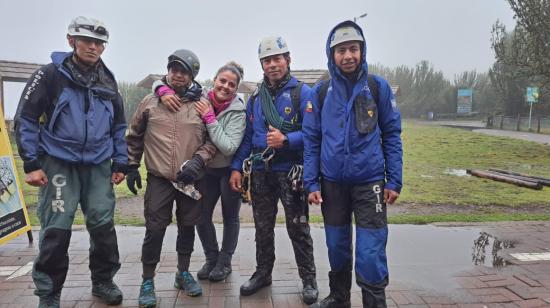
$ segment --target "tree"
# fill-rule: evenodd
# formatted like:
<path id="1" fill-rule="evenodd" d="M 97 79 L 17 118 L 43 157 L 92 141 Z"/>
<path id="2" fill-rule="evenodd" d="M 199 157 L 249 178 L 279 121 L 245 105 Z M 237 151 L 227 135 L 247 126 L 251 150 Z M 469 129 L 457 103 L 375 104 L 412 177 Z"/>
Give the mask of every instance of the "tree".
<path id="1" fill-rule="evenodd" d="M 125 116 L 127 123 L 128 123 L 136 110 L 138 105 L 145 96 L 150 93 L 150 90 L 143 88 L 137 86 L 136 83 L 120 82 L 118 84 L 119 91 L 123 99 L 124 104 Z"/>
<path id="2" fill-rule="evenodd" d="M 508 78 L 519 80 L 528 80 L 532 86 L 540 86 L 540 100 L 549 102 L 548 98 L 550 90 L 550 0 L 507 0 L 515 14 L 514 18 L 517 24 L 512 32 L 508 33 L 505 27 L 501 22 L 497 21 L 493 27 L 492 36 L 492 46 L 496 54 L 497 66 L 493 68 L 493 74 L 510 74 L 501 76 L 493 75 L 502 82 Z"/>

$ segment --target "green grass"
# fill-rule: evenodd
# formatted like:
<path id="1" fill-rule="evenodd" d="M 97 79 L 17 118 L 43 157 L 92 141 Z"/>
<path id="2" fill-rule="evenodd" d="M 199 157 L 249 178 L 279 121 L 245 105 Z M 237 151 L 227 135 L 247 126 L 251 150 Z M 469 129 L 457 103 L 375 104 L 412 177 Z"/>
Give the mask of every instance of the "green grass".
<path id="1" fill-rule="evenodd" d="M 550 205 L 550 187 L 539 191 L 518 187 L 513 185 L 480 178 L 466 176 L 462 177 L 446 174 L 446 169 L 480 169 L 497 168 L 546 177 L 550 177 L 550 146 L 508 138 L 490 136 L 459 129 L 422 125 L 411 122 L 405 122 L 403 127 L 404 157 L 404 185 L 400 198 L 400 202 L 425 204 L 484 205 L 495 205 L 518 206 L 533 204 Z"/>
<path id="2" fill-rule="evenodd" d="M 465 130 L 423 125 L 405 120 L 403 124 L 404 162 L 404 185 L 399 202 L 438 206 L 442 204 L 449 205 L 496 205 L 507 206 L 550 205 L 550 188 L 547 187 L 540 191 L 523 188 L 512 185 L 474 177 L 461 177 L 444 173 L 449 169 L 479 169 L 498 168 L 550 178 L 550 146 L 508 138 L 483 135 Z M 439 221 L 463 221 L 467 222 L 482 221 L 525 220 L 550 220 L 550 215 L 483 213 L 476 214 L 412 215 L 393 216 L 389 218 L 390 223 L 429 223 Z M 16 160 L 25 199 L 33 226 L 38 224 L 35 213 L 38 189 L 25 184 L 21 160 Z M 117 224 L 143 225 L 143 217 L 122 217 L 118 212 L 115 217 Z M 124 182 L 115 187 L 115 193 L 118 198 L 133 196 Z M 142 163 L 140 170 L 145 186 L 146 171 Z M 75 218 L 75 223 L 84 223 L 80 211 Z M 312 216 L 311 222 L 322 222 L 322 217 Z M 138 194 L 143 194 L 144 189 L 140 189 Z M 14 144 L 13 151 L 17 151 Z"/>

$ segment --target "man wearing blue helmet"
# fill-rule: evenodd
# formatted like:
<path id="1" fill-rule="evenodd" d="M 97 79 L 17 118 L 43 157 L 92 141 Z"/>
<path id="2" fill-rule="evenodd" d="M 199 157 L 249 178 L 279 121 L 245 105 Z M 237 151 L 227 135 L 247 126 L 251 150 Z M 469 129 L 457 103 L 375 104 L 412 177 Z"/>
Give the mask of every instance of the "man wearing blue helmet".
<path id="1" fill-rule="evenodd" d="M 337 25 L 329 34 L 326 50 L 331 79 L 320 83 L 314 87 L 310 105 L 306 109 L 303 125 L 304 145 L 304 183 L 309 194 L 308 199 L 311 203 L 321 204 L 331 270 L 329 274 L 330 295 L 311 307 L 350 307 L 350 291 L 352 279 L 352 213 L 356 224 L 355 266 L 356 282 L 361 287 L 363 307 L 386 307 L 385 292 L 389 277 L 387 268 L 386 247 L 388 232 L 387 225 L 386 204 L 391 204 L 398 198 L 402 185 L 402 164 L 401 123 L 400 114 L 388 83 L 378 76 L 369 75 L 366 60 L 366 44 L 362 31 L 358 25 L 349 20 Z"/>

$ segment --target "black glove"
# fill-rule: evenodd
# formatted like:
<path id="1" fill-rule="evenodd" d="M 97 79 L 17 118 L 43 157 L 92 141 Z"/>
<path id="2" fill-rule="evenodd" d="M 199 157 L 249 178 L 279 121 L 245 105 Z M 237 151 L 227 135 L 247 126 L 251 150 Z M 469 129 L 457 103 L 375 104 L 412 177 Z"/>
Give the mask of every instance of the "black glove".
<path id="1" fill-rule="evenodd" d="M 130 191 L 136 195 L 137 195 L 136 185 L 140 190 L 142 187 L 141 176 L 139 172 L 137 167 L 129 167 L 126 176 L 126 180 L 127 186 Z"/>
<path id="2" fill-rule="evenodd" d="M 194 182 L 199 174 L 199 173 L 204 166 L 204 162 L 202 158 L 198 155 L 194 155 L 192 159 L 188 161 L 178 173 L 177 172 L 176 178 L 178 182 L 184 182 L 182 183 L 190 184 Z"/>

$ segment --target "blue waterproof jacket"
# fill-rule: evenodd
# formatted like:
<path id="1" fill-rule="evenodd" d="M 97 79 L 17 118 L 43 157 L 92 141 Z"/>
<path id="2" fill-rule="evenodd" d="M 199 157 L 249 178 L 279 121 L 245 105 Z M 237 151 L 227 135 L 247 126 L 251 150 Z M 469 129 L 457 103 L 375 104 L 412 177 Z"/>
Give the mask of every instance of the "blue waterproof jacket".
<path id="1" fill-rule="evenodd" d="M 402 185 L 402 164 L 401 121 L 400 114 L 390 87 L 382 77 L 373 76 L 379 90 L 379 100 L 373 107 L 371 115 L 367 121 L 375 121 L 368 124 L 373 128 L 367 134 L 360 133 L 356 127 L 356 121 L 354 109 L 354 102 L 357 96 L 362 95 L 373 100 L 367 81 L 368 69 L 366 58 L 367 43 L 362 44 L 361 70 L 355 82 L 348 80 L 334 62 L 330 46 L 330 42 L 335 29 L 343 25 L 354 26 L 362 36 L 362 30 L 352 22 L 347 21 L 339 24 L 330 32 L 326 45 L 326 52 L 328 59 L 328 67 L 331 77 L 330 84 L 320 111 L 318 99 L 321 83 L 317 84 L 311 91 L 311 106 L 305 111 L 303 125 L 304 149 L 304 181 L 305 187 L 309 192 L 320 191 L 319 176 L 331 182 L 351 184 L 367 183 L 382 179 L 386 180 L 385 188 L 400 192 Z"/>
<path id="2" fill-rule="evenodd" d="M 232 161 L 231 169 L 242 172 L 242 164 L 244 159 L 248 158 L 251 153 L 255 153 L 263 151 L 267 146 L 267 136 L 268 128 L 266 124 L 267 122 L 261 106 L 261 96 L 257 95 L 253 101 L 249 99 L 246 112 L 246 125 L 245 134 L 241 143 Z M 306 102 L 310 94 L 311 89 L 304 83 L 300 95 L 300 110 L 294 110 L 291 98 L 291 89 L 295 88 L 298 84 L 298 79 L 291 77 L 287 84 L 277 91 L 274 101 L 278 113 L 284 120 L 289 121 L 295 119 L 301 123 Z M 271 171 L 275 171 L 288 172 L 294 164 L 302 164 L 302 159 L 303 141 L 302 132 L 298 130 L 287 134 L 289 146 L 276 150 L 276 155 L 273 163 L 271 166 Z M 253 165 L 253 170 L 264 170 L 264 164 L 258 163 Z M 252 104 L 254 104 L 254 113 L 252 116 Z"/>
<path id="3" fill-rule="evenodd" d="M 46 154 L 70 163 L 81 164 L 98 164 L 108 159 L 112 159 L 114 172 L 125 172 L 128 161 L 126 143 L 124 137 L 127 126 L 124 117 L 123 102 L 113 75 L 101 61 L 93 68 L 94 73 L 87 77 L 82 75 L 71 60 L 72 53 L 53 52 L 51 63 L 37 70 L 31 77 L 22 94 L 16 115 L 16 139 L 20 155 L 24 162 L 25 173 L 40 169 L 39 155 Z"/>

